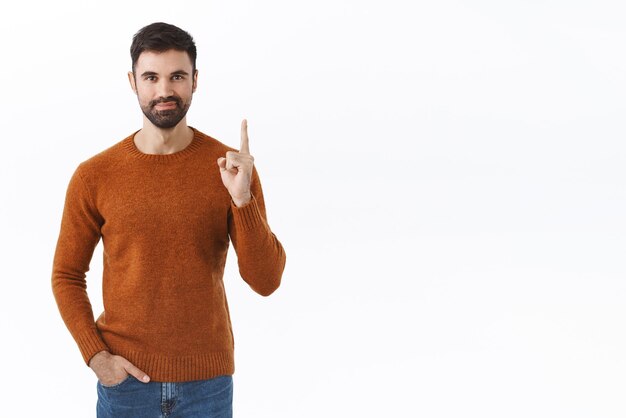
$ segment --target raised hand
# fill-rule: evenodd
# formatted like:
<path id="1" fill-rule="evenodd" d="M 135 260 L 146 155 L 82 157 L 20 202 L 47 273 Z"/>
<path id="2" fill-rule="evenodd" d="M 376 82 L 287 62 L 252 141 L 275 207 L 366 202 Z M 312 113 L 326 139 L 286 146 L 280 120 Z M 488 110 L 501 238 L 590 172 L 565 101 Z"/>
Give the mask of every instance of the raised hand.
<path id="1" fill-rule="evenodd" d="M 249 152 L 249 142 L 247 130 L 247 120 L 243 119 L 241 126 L 241 143 L 239 152 L 228 151 L 225 158 L 223 157 L 218 158 L 217 163 L 220 170 L 222 181 L 236 206 L 241 206 L 250 201 L 251 197 L 250 187 L 253 168 L 254 158 Z"/>

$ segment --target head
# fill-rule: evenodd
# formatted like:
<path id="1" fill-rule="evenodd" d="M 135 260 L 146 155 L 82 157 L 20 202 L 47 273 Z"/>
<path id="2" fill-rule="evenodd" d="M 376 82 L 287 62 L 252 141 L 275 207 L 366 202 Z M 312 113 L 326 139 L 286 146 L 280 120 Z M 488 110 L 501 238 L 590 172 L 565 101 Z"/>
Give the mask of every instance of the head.
<path id="1" fill-rule="evenodd" d="M 187 32 L 175 26 L 166 23 L 158 22 L 147 26 L 141 29 L 134 35 L 131 47 L 132 71 L 128 72 L 129 81 L 133 90 L 137 95 L 140 106 L 146 118 L 153 124 L 162 129 L 169 129 L 175 127 L 185 116 L 190 106 L 193 94 L 197 86 L 196 49 L 193 39 Z"/>

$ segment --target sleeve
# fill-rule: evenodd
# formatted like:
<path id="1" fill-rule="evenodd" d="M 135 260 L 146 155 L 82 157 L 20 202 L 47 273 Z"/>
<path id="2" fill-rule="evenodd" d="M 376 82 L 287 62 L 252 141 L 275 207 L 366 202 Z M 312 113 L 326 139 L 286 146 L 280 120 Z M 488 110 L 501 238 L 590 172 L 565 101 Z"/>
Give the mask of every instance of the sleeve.
<path id="1" fill-rule="evenodd" d="M 80 173 L 80 164 L 71 177 L 66 194 L 59 235 L 53 261 L 51 282 L 52 290 L 62 318 L 64 322 L 78 346 L 84 361 L 88 365 L 91 358 L 100 351 L 109 349 L 103 340 L 95 324 L 92 307 L 86 291 L 87 285 L 85 279 L 94 250 L 101 237 L 100 229 L 103 224 L 103 220 L 93 203 L 85 183 Z"/>
<path id="2" fill-rule="evenodd" d="M 237 207 L 231 199 L 231 205 L 228 216 L 228 225 L 230 237 L 237 255 L 239 271 L 241 276 L 255 292 L 263 296 L 269 296 L 279 287 L 286 262 L 286 255 L 282 245 L 270 228 L 267 219 L 262 189 L 256 167 L 254 167 L 251 182 L 251 191 L 252 197 L 250 201 L 241 207 Z"/>

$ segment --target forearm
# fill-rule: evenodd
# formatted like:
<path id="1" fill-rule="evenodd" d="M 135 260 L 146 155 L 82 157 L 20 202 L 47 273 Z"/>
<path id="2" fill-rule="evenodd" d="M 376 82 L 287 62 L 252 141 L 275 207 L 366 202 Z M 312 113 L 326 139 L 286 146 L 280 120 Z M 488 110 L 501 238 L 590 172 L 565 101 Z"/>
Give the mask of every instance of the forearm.
<path id="1" fill-rule="evenodd" d="M 286 254 L 282 245 L 273 233 L 268 231 L 252 236 L 240 236 L 238 256 L 238 264 L 240 273 L 243 279 L 258 293 L 264 296 L 268 296 L 274 292 L 280 285 L 282 276 L 286 262 Z"/>
<path id="2" fill-rule="evenodd" d="M 280 286 L 282 275 L 286 262 L 286 254 L 282 245 L 270 228 L 259 208 L 259 203 L 254 196 L 249 202 L 241 207 L 233 208 L 234 213 L 231 223 L 231 237 L 237 253 L 239 270 L 242 277 L 256 292 L 264 296 L 268 296 Z"/>
<path id="3" fill-rule="evenodd" d="M 76 342 L 83 357 L 84 361 L 87 365 L 95 353 L 108 349 L 101 336 L 95 324 L 92 308 L 86 290 L 86 285 L 84 281 L 76 278 L 70 278 L 60 273 L 58 269 L 55 269 L 52 277 L 52 289 L 60 314 L 67 328 Z"/>

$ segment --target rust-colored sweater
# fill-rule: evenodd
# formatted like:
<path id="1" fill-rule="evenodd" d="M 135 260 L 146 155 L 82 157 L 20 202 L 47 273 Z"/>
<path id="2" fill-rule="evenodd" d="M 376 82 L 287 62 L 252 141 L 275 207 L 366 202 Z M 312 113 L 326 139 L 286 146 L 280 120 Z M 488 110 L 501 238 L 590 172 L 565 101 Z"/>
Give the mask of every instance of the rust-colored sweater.
<path id="1" fill-rule="evenodd" d="M 223 183 L 216 161 L 228 151 L 238 151 L 193 128 L 193 141 L 182 150 L 171 154 L 144 154 L 136 148 L 133 134 L 79 164 L 69 182 L 53 264 L 51 286 L 62 318 L 77 344 L 85 363 L 102 349 L 123 356 L 149 375 L 153 381 L 191 381 L 234 373 L 234 341 L 228 305 L 223 282 L 224 269 L 230 237 L 236 252 L 240 275 L 258 295 L 268 296 L 279 287 L 286 260 L 284 249 L 269 227 L 258 173 L 254 167 L 251 184 L 252 200 L 239 208 L 235 205 Z M 96 320 L 86 291 L 87 284 L 85 279 L 94 250 L 101 237 L 103 241 L 103 311 Z"/>

